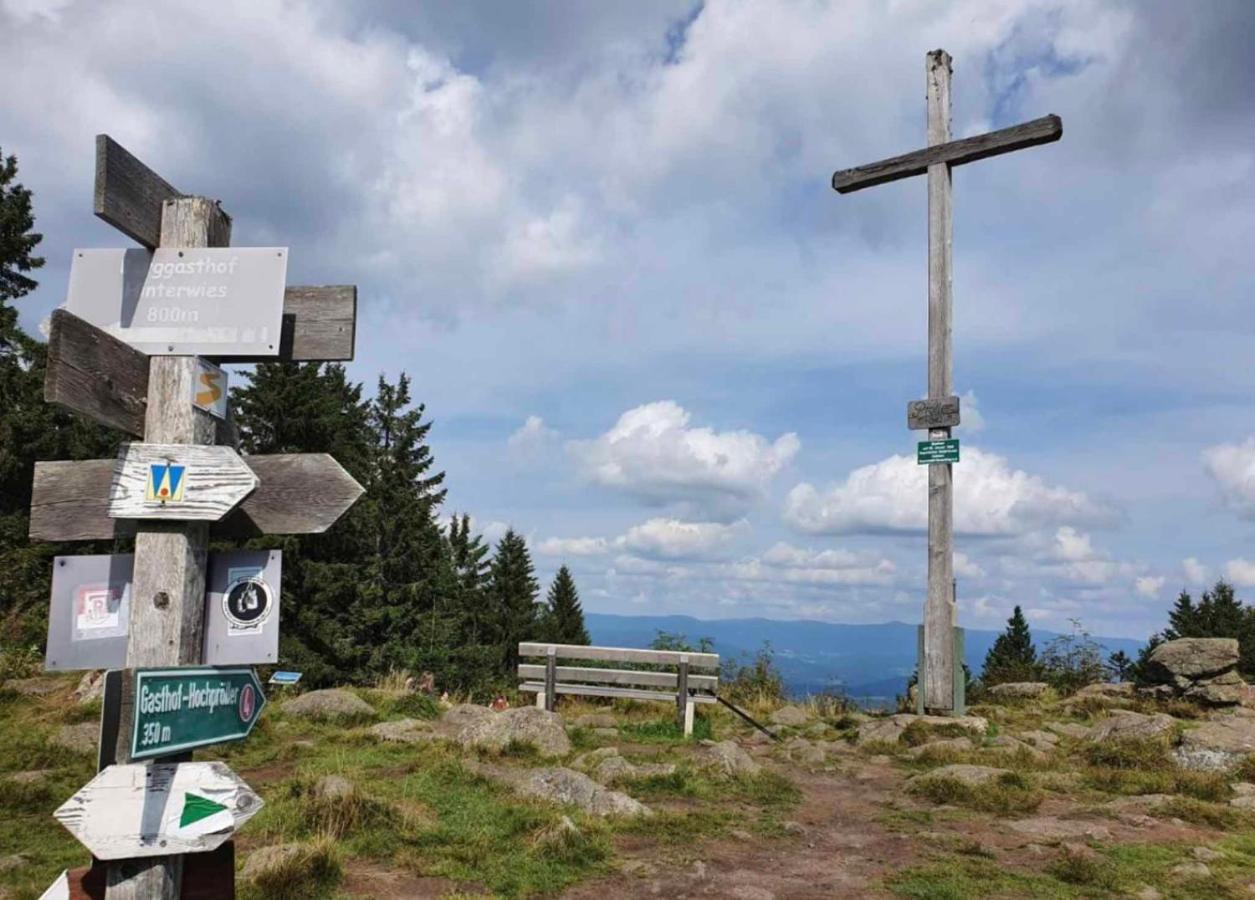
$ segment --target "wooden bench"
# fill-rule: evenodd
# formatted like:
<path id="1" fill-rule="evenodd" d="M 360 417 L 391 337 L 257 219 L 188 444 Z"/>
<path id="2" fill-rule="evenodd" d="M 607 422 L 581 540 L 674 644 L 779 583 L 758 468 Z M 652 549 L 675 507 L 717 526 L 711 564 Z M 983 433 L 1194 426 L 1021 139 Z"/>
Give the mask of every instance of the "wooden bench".
<path id="1" fill-rule="evenodd" d="M 537 707 L 552 711 L 558 694 L 664 701 L 676 704 L 677 721 L 686 737 L 692 734 L 695 703 L 714 703 L 718 685 L 718 674 L 690 674 L 690 670 L 717 672 L 720 656 L 712 653 L 666 651 L 528 642 L 519 644 L 519 658 L 542 657 L 545 664 L 519 664 L 520 691 L 537 694 Z M 627 668 L 602 668 L 557 665 L 560 659 L 625 664 L 645 664 L 674 667 L 676 671 L 651 671 Z"/>

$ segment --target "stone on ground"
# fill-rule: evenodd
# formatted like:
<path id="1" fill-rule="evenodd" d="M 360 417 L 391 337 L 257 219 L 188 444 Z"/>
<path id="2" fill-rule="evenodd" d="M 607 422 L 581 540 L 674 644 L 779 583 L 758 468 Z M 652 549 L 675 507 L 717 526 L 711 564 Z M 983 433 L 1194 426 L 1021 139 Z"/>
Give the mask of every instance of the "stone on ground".
<path id="1" fill-rule="evenodd" d="M 757 775 L 761 770 L 761 766 L 756 762 L 740 747 L 732 741 L 722 741 L 703 748 L 702 761 L 708 768 L 725 777 L 736 777 L 746 775 Z"/>
<path id="2" fill-rule="evenodd" d="M 469 723 L 493 715 L 493 710 L 486 707 L 472 704 L 457 704 L 448 709 L 442 716 L 442 721 L 447 724 L 459 728 Z"/>
<path id="3" fill-rule="evenodd" d="M 1223 673 L 1236 667 L 1239 657 L 1238 640 L 1230 638 L 1183 638 L 1161 643 L 1151 653 L 1147 661 L 1146 672 L 1153 680 L 1171 684 L 1178 677 L 1194 681 Z"/>
<path id="4" fill-rule="evenodd" d="M 1044 750 L 1009 735 L 1000 735 L 989 742 L 988 747 L 999 752 L 1012 754 L 1021 753 L 1037 761 L 1043 761 L 1047 759 L 1047 754 Z M 1046 749 L 1053 749 L 1049 744 Z"/>
<path id="5" fill-rule="evenodd" d="M 315 799 L 327 801 L 338 801 L 351 797 L 355 792 L 355 787 L 350 781 L 339 775 L 330 774 L 322 777 L 315 784 L 311 793 Z"/>
<path id="6" fill-rule="evenodd" d="M 271 870 L 279 867 L 300 854 L 302 845 L 298 843 L 288 843 L 258 848 L 251 853 L 240 872 L 240 877 L 246 881 L 251 881 Z"/>
<path id="7" fill-rule="evenodd" d="M 930 753 L 943 752 L 970 752 L 973 748 L 973 743 L 971 739 L 963 737 L 948 739 L 941 739 L 921 744 L 906 751 L 907 757 L 916 758 Z"/>
<path id="8" fill-rule="evenodd" d="M 1217 861 L 1223 858 L 1224 854 L 1211 848 L 1204 846 L 1197 846 L 1191 849 L 1191 855 L 1194 859 L 1204 863 Z"/>
<path id="9" fill-rule="evenodd" d="M 463 747 L 476 748 L 499 752 L 515 742 L 534 746 L 541 755 L 547 757 L 560 757 L 570 752 L 571 746 L 562 718 L 559 714 L 532 707 L 520 707 L 478 717 L 464 725 L 457 732 L 456 739 Z"/>
<path id="10" fill-rule="evenodd" d="M 417 743 L 430 740 L 435 736 L 430 722 L 408 718 L 385 722 L 374 725 L 369 729 L 369 733 L 378 740 L 390 742 L 409 743 Z"/>
<path id="11" fill-rule="evenodd" d="M 1177 723 L 1173 717 L 1163 714 L 1145 715 L 1128 711 L 1114 711 L 1111 715 L 1090 728 L 1086 735 L 1087 740 L 1097 743 L 1113 740 L 1135 740 L 1140 741 L 1157 740 L 1166 741 L 1175 729 Z"/>
<path id="12" fill-rule="evenodd" d="M 1008 827 L 1015 832 L 1037 840 L 1061 840 L 1072 838 L 1104 839 L 1110 836 L 1110 830 L 1104 825 L 1077 820 L 1067 820 L 1049 816 L 1041 816 L 1007 823 Z"/>
<path id="13" fill-rule="evenodd" d="M 1049 750 L 1054 749 L 1057 745 L 1059 738 L 1057 734 L 1048 731 L 1038 730 L 1022 732 L 1019 736 L 1020 739 L 1042 750 Z"/>
<path id="14" fill-rule="evenodd" d="M 98 748 L 99 732 L 99 724 L 92 722 L 80 723 L 62 726 L 51 738 L 51 743 L 77 753 L 84 754 L 95 754 Z"/>
<path id="15" fill-rule="evenodd" d="M 782 750 L 791 761 L 802 766 L 813 767 L 819 767 L 824 765 L 826 761 L 826 754 L 823 748 L 805 738 L 796 737 L 789 740 L 782 746 Z"/>
<path id="16" fill-rule="evenodd" d="M 559 767 L 526 770 L 510 778 L 510 782 L 519 793 L 561 804 L 572 805 L 595 815 L 632 817 L 653 814 L 646 806 L 625 794 L 605 788 L 587 776 L 571 769 Z"/>
<path id="17" fill-rule="evenodd" d="M 657 763 L 635 764 L 618 755 L 610 755 L 603 759 L 593 772 L 593 778 L 604 785 L 618 781 L 675 774 L 676 765 L 668 763 Z"/>
<path id="18" fill-rule="evenodd" d="M 1042 682 L 1007 682 L 990 687 L 988 693 L 996 699 L 1035 699 L 1041 697 L 1049 688 L 1049 684 Z"/>
<path id="19" fill-rule="evenodd" d="M 859 725 L 858 742 L 881 741 L 896 743 L 905 729 L 911 724 L 917 722 L 930 727 L 957 727 L 972 733 L 982 735 L 987 731 L 988 723 L 986 719 L 976 716 L 943 716 L 904 714 L 897 714 L 872 720 Z"/>
<path id="20" fill-rule="evenodd" d="M 1130 698 L 1134 696 L 1136 686 L 1131 682 L 1123 682 L 1117 683 L 1101 682 L 1087 685 L 1078 690 L 1072 697 L 1077 698 L 1091 698 L 1095 697 L 1108 698 Z"/>
<path id="21" fill-rule="evenodd" d="M 1009 770 L 1001 768 L 980 765 L 960 764 L 945 765 L 910 778 L 911 783 L 924 783 L 936 780 L 953 780 L 969 786 L 981 785 L 994 780 L 1003 775 L 1008 774 Z"/>
<path id="22" fill-rule="evenodd" d="M 74 692 L 74 696 L 79 704 L 85 705 L 103 696 L 104 688 L 105 673 L 103 670 L 85 672 Z"/>
<path id="23" fill-rule="evenodd" d="M 1047 730 L 1059 735 L 1076 739 L 1083 739 L 1089 736 L 1090 727 L 1077 723 L 1063 723 L 1055 722 L 1053 723 L 1048 723 L 1043 727 Z"/>
<path id="24" fill-rule="evenodd" d="M 1185 878 L 1210 878 L 1211 874 L 1210 868 L 1204 863 L 1196 861 L 1182 863 L 1171 869 L 1171 874 L 1178 877 Z"/>
<path id="25" fill-rule="evenodd" d="M 770 716 L 770 723 L 788 727 L 798 727 L 806 724 L 811 719 L 805 709 L 795 705 L 787 705 L 772 712 Z"/>
<path id="26" fill-rule="evenodd" d="M 1184 767 L 1198 770 L 1221 771 L 1240 763 L 1246 756 L 1255 752 L 1255 719 L 1243 716 L 1229 715 L 1204 722 L 1197 727 L 1186 730 L 1176 751 L 1178 762 Z"/>
<path id="27" fill-rule="evenodd" d="M 334 688 L 313 691 L 287 701 L 282 708 L 286 714 L 317 720 L 339 721 L 352 719 L 373 717 L 375 713 L 374 709 L 362 699 L 347 690 Z"/>

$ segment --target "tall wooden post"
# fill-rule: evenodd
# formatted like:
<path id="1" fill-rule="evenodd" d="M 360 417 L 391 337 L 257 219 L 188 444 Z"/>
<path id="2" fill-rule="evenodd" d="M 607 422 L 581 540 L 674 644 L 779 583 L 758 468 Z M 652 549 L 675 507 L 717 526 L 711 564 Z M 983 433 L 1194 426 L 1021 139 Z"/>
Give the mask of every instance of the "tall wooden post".
<path id="1" fill-rule="evenodd" d="M 188 665 L 202 662 L 204 627 L 204 603 L 208 540 L 208 522 L 140 522 L 137 527 L 127 659 L 127 667 Z M 195 356 L 153 356 L 150 361 L 144 439 L 146 443 L 214 444 L 216 425 L 213 417 L 191 404 L 197 367 Z M 230 219 L 215 202 L 199 196 L 166 200 L 163 204 L 160 240 L 161 247 L 219 247 L 230 245 Z M 177 900 L 184 857 L 172 856 L 118 861 L 108 865 L 106 897 L 110 900 Z M 130 721 L 122 721 L 118 733 L 116 763 L 129 763 Z"/>
<path id="2" fill-rule="evenodd" d="M 924 617 L 924 657 L 921 661 L 925 708 L 946 713 L 954 707 L 953 682 L 955 668 L 953 631 L 958 619 L 953 593 L 953 472 L 951 463 L 928 466 L 928 592 Z M 928 399 L 941 401 L 952 394 L 952 193 L 951 166 L 944 160 L 928 165 Z M 936 146 L 950 142 L 951 102 L 951 57 L 942 49 L 926 54 L 927 97 L 927 145 Z M 930 441 L 950 438 L 950 426 L 929 429 Z"/>

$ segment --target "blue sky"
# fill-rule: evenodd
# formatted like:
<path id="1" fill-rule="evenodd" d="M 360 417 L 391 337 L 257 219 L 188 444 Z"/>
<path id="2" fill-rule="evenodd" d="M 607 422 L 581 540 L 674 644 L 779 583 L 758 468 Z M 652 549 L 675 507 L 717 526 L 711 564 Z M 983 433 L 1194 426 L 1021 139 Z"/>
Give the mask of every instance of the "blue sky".
<path id="1" fill-rule="evenodd" d="M 820 2 L 348 4 L 267 0 L 163 4 L 0 0 L 0 147 L 17 154 L 45 236 L 41 287 L 21 308 L 32 330 L 63 300 L 71 249 L 127 243 L 90 215 L 93 135 L 106 131 L 183 190 L 219 197 L 234 216 L 236 245 L 290 245 L 292 283 L 358 283 L 361 303 L 355 378 L 408 371 L 435 424 L 431 444 L 450 485 L 448 511 L 469 511 L 489 538 L 511 525 L 529 538 L 542 579 L 569 563 L 588 609 L 610 612 L 917 622 L 923 598 L 925 493 L 903 407 L 925 391 L 926 197 L 922 178 L 841 197 L 827 186 L 832 171 L 914 149 L 924 142 L 924 53 L 940 45 L 954 56 L 954 132 L 959 137 L 1054 112 L 1065 121 L 1062 141 L 955 171 L 955 383 L 964 400 L 963 461 L 956 468 L 960 617 L 972 627 L 997 627 L 1017 602 L 1043 627 L 1062 629 L 1075 616 L 1096 632 L 1139 637 L 1160 626 L 1176 592 L 1224 577 L 1255 591 L 1255 424 L 1251 424 L 1255 197 L 1252 34 L 1255 8 L 1242 2 Z"/>

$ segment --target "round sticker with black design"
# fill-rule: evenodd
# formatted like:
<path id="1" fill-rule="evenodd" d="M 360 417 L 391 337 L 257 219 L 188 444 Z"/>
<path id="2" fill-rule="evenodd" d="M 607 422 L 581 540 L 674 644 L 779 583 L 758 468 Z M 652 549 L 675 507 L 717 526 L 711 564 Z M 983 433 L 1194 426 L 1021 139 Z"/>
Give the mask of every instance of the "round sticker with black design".
<path id="1" fill-rule="evenodd" d="M 261 626 L 269 616 L 273 605 L 271 589 L 261 577 L 255 575 L 237 579 L 229 585 L 223 596 L 223 609 L 232 630 L 253 630 Z"/>

